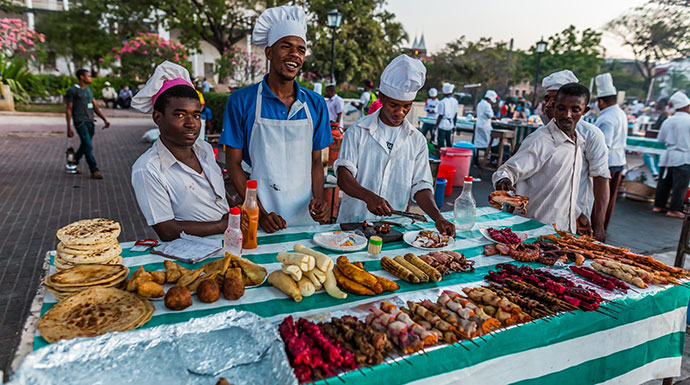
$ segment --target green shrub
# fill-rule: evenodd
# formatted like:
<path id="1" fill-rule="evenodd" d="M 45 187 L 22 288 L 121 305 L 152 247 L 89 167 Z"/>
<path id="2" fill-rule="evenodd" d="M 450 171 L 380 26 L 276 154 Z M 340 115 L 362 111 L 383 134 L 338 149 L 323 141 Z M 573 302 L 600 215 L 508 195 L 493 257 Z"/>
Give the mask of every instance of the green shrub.
<path id="1" fill-rule="evenodd" d="M 226 104 L 230 93 L 208 92 L 210 93 L 202 93 L 205 101 L 205 107 L 210 109 L 212 113 L 213 117 L 212 122 L 214 129 L 218 132 L 222 131 L 223 124 L 223 120 Z"/>
<path id="2" fill-rule="evenodd" d="M 32 98 L 39 98 L 43 97 L 64 95 L 69 88 L 78 83 L 77 78 L 73 76 L 48 74 L 40 74 L 38 75 L 33 75 L 27 82 L 26 90 Z M 110 76 L 105 77 L 94 77 L 90 86 L 96 99 L 102 99 L 102 90 L 106 81 L 110 81 L 112 87 L 118 92 L 122 89 L 124 85 L 129 85 L 132 89 L 136 82 L 118 77 Z"/>

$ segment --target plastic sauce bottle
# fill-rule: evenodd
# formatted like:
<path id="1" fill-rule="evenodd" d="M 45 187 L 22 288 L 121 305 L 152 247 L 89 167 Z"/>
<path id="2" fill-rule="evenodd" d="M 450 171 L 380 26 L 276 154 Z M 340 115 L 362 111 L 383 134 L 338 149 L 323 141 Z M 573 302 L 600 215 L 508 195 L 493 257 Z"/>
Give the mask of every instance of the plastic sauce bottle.
<path id="1" fill-rule="evenodd" d="M 461 195 L 454 201 L 454 220 L 457 231 L 466 231 L 471 230 L 475 223 L 476 215 L 476 202 L 473 196 L 472 191 L 473 178 L 467 175 L 464 179 L 464 186 Z"/>
<path id="2" fill-rule="evenodd" d="M 243 238 L 243 249 L 252 249 L 257 248 L 257 233 L 259 218 L 259 209 L 257 197 L 257 181 L 252 180 L 248 180 L 244 202 L 242 206 L 242 215 L 241 226 Z"/>
<path id="3" fill-rule="evenodd" d="M 242 252 L 243 236 L 241 229 L 241 211 L 239 207 L 232 207 L 230 210 L 228 220 L 228 226 L 224 234 L 224 242 L 223 247 L 225 252 L 232 254 L 236 256 L 241 256 Z"/>

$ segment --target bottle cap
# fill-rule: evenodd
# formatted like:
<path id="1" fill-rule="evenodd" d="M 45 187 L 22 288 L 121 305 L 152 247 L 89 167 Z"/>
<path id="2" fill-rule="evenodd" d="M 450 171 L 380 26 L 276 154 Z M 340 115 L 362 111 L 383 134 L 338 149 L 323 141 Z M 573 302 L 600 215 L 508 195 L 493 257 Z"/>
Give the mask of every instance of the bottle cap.
<path id="1" fill-rule="evenodd" d="M 464 178 L 464 182 L 473 182 L 473 177 L 469 176 L 465 176 Z"/>
<path id="2" fill-rule="evenodd" d="M 381 238 L 378 236 L 371 236 L 369 239 L 369 243 L 373 245 L 382 245 L 382 238 Z"/>
<path id="3" fill-rule="evenodd" d="M 229 214 L 232 215 L 240 215 L 241 213 L 241 211 L 239 207 L 235 206 L 235 207 L 230 208 Z"/>
<path id="4" fill-rule="evenodd" d="M 253 180 L 248 180 L 247 183 L 247 188 L 256 189 L 257 187 L 257 181 Z"/>

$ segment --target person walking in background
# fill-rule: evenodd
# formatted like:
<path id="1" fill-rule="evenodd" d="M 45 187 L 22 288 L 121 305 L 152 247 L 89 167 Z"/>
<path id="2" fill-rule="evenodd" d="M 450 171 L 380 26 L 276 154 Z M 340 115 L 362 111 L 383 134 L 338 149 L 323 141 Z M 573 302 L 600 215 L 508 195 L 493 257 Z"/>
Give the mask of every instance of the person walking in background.
<path id="1" fill-rule="evenodd" d="M 325 93 L 325 97 L 328 98 L 327 103 L 329 118 L 332 128 L 334 124 L 338 127 L 342 129 L 342 120 L 344 108 L 344 101 L 341 97 L 337 95 L 336 90 L 336 86 L 332 84 L 326 87 Z"/>
<path id="2" fill-rule="evenodd" d="M 118 107 L 122 109 L 126 109 L 130 108 L 131 102 L 133 95 L 128 85 L 125 85 L 122 90 L 120 90 L 118 98 Z"/>
<path id="3" fill-rule="evenodd" d="M 210 82 L 206 79 L 208 78 L 203 78 L 202 87 L 202 92 L 206 93 L 210 92 L 212 87 Z"/>
<path id="4" fill-rule="evenodd" d="M 657 118 L 653 126 L 653 130 L 659 131 L 663 122 L 668 118 L 668 114 L 666 109 L 668 102 L 667 98 L 663 98 L 658 100 L 654 107 Z"/>
<path id="5" fill-rule="evenodd" d="M 446 147 L 452 147 L 452 132 L 456 125 L 457 119 L 458 107 L 459 103 L 452 95 L 455 85 L 450 83 L 443 83 L 442 90 L 444 97 L 440 102 L 438 108 L 438 116 L 435 124 L 433 130 L 437 132 L 437 145 L 439 148 Z"/>
<path id="6" fill-rule="evenodd" d="M 115 108 L 117 104 L 117 98 L 118 96 L 116 90 L 112 87 L 110 82 L 106 81 L 104 84 L 106 86 L 102 90 L 102 98 L 104 102 L 106 108 Z"/>
<path id="7" fill-rule="evenodd" d="M 94 112 L 104 121 L 104 129 L 109 127 L 110 123 L 98 107 L 95 100 L 93 92 L 89 86 L 92 81 L 91 75 L 89 71 L 84 69 L 79 69 L 76 73 L 79 83 L 68 89 L 65 95 L 66 109 L 67 137 L 73 137 L 76 131 L 81 143 L 75 155 L 77 166 L 82 156 L 86 156 L 86 161 L 89 167 L 92 179 L 103 179 L 103 175 L 99 170 L 95 159 L 93 155 L 93 148 L 92 139 L 95 133 L 94 116 Z M 77 168 L 77 174 L 82 174 L 81 170 Z"/>
<path id="8" fill-rule="evenodd" d="M 364 90 L 360 97 L 359 102 L 352 101 L 351 104 L 357 108 L 360 112 L 360 117 L 368 114 L 368 110 L 371 105 L 377 98 L 376 94 L 374 92 L 374 87 L 373 82 L 369 80 L 365 80 L 363 84 Z"/>
<path id="9" fill-rule="evenodd" d="M 428 93 L 429 97 L 426 101 L 424 109 L 426 113 L 427 118 L 436 120 L 438 116 L 438 108 L 440 101 L 437 97 L 438 93 L 437 89 L 431 88 Z M 425 124 L 422 133 L 426 139 L 427 137 L 427 133 L 431 132 L 431 140 L 433 140 L 434 134 L 433 125 Z"/>
<path id="10" fill-rule="evenodd" d="M 659 213 L 665 210 L 669 195 L 671 195 L 671 202 L 670 207 L 666 215 L 671 217 L 684 218 L 683 205 L 690 181 L 690 99 L 683 92 L 679 91 L 671 96 L 670 103 L 675 110 L 674 115 L 666 119 L 661 125 L 657 140 L 666 144 L 666 149 L 661 156 L 659 164 L 661 176 L 657 185 L 653 211 Z"/>

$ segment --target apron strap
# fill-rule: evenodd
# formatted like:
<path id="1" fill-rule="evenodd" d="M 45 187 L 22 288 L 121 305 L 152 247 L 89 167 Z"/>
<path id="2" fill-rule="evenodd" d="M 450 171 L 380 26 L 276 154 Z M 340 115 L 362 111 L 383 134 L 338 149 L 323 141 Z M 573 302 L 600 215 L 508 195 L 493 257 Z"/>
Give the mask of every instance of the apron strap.
<path id="1" fill-rule="evenodd" d="M 257 100 L 255 106 L 255 121 L 259 121 L 261 117 L 262 99 L 263 81 L 259 83 L 259 86 L 257 92 Z"/>

